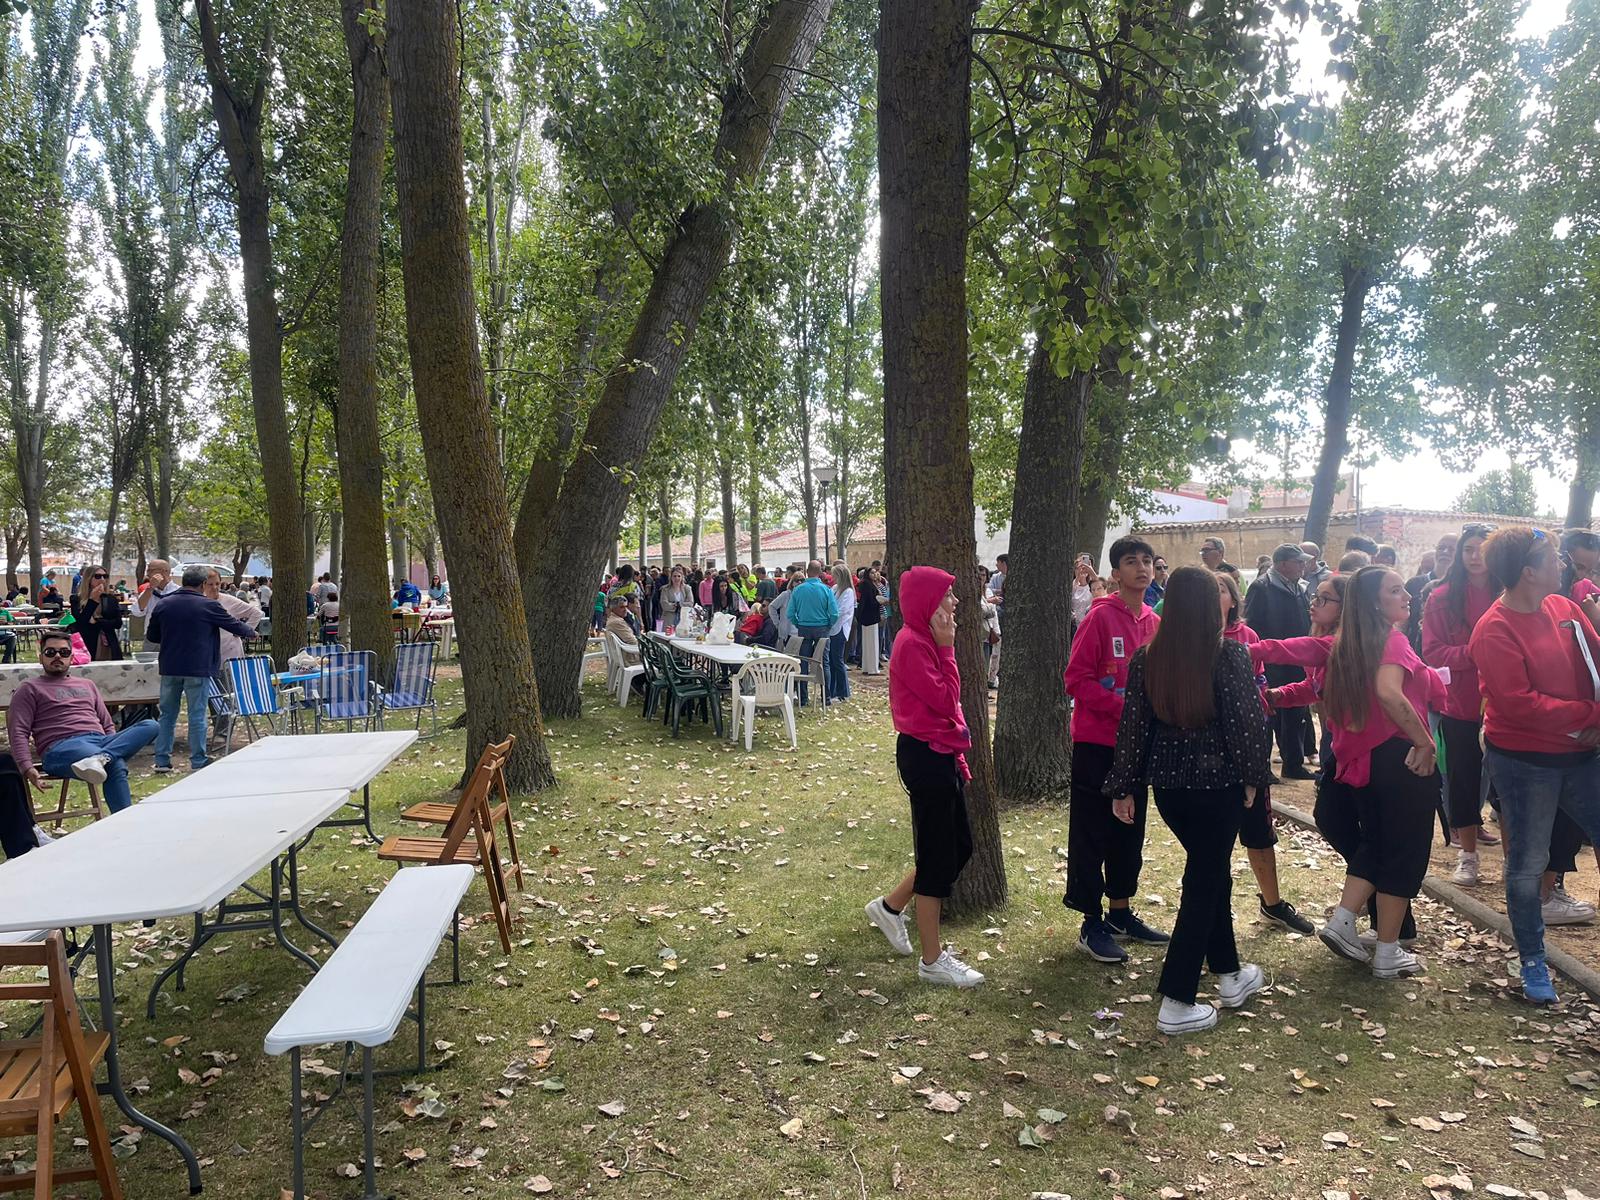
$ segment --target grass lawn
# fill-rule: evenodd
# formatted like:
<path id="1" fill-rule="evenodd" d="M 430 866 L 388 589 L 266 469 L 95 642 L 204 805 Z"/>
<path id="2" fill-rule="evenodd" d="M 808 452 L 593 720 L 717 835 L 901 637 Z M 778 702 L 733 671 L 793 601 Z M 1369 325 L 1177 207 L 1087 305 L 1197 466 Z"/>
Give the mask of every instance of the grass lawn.
<path id="1" fill-rule="evenodd" d="M 1276 985 L 1206 1035 L 1170 1040 L 1154 1032 L 1159 951 L 1113 971 L 1076 954 L 1077 922 L 1060 904 L 1066 814 L 1059 808 L 1028 808 L 1005 815 L 1011 906 L 953 927 L 956 945 L 990 982 L 966 994 L 926 988 L 865 922 L 860 908 L 909 865 L 909 829 L 883 691 L 863 694 L 838 716 L 803 719 L 801 751 L 790 753 L 767 718 L 750 755 L 696 727 L 677 743 L 631 710 L 605 707 L 593 682 L 589 718 L 552 729 L 561 786 L 517 805 L 528 878 L 521 947 L 503 957 L 487 918 L 465 936 L 466 987 L 430 994 L 431 1035 L 453 1060 L 405 1092 L 406 1079 L 380 1081 L 379 1186 L 396 1197 L 486 1196 L 879 1197 L 1375 1197 L 1600 1193 L 1600 1159 L 1590 1107 L 1600 1095 L 1600 1011 L 1577 997 L 1546 1013 L 1509 998 L 1507 947 L 1423 901 L 1425 979 L 1386 984 L 1256 920 L 1253 882 L 1239 852 L 1237 910 L 1243 952 L 1267 968 Z M 156 1021 L 143 1017 L 144 992 L 185 931 L 169 924 L 123 930 L 118 949 L 126 1078 L 144 1081 L 143 1107 L 182 1130 L 204 1158 L 207 1195 L 272 1200 L 289 1180 L 286 1060 L 263 1056 L 261 1038 L 303 984 L 303 969 L 253 935 L 219 943 L 191 968 L 186 993 L 164 992 Z M 301 859 L 317 918 L 348 927 L 393 870 L 356 839 L 321 835 Z M 460 733 L 426 739 L 374 785 L 375 824 L 393 832 L 402 806 L 443 792 L 461 770 Z M 323 1119 L 308 1155 L 313 1196 L 358 1196 L 359 1122 L 349 1105 Z M 1338 894 L 1339 860 L 1314 836 L 1284 831 L 1280 854 L 1286 894 L 1315 916 Z M 1155 924 L 1171 927 L 1181 857 L 1153 811 L 1141 908 Z M 179 1159 L 148 1135 L 120 1163 L 133 1200 L 184 1194 Z M 405 1026 L 390 1061 L 405 1056 Z"/>

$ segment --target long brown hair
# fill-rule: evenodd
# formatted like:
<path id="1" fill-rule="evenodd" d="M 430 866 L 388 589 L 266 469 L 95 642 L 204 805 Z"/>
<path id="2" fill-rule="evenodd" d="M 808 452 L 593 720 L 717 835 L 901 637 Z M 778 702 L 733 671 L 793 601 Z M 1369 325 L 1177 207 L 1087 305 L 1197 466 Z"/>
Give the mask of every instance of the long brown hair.
<path id="1" fill-rule="evenodd" d="M 1202 567 L 1186 566 L 1176 569 L 1169 577 L 1163 599 L 1162 619 L 1152 640 L 1145 650 L 1145 692 L 1154 713 L 1165 724 L 1191 730 L 1205 725 L 1214 717 L 1213 666 L 1221 645 L 1222 622 L 1215 574 Z"/>
<path id="2" fill-rule="evenodd" d="M 1356 572 L 1344 588 L 1344 600 L 1338 631 L 1333 642 L 1323 689 L 1323 711 L 1329 720 L 1348 729 L 1361 730 L 1370 714 L 1371 692 L 1392 627 L 1382 614 L 1379 596 L 1385 576 L 1394 573 L 1390 567 L 1370 565 Z"/>

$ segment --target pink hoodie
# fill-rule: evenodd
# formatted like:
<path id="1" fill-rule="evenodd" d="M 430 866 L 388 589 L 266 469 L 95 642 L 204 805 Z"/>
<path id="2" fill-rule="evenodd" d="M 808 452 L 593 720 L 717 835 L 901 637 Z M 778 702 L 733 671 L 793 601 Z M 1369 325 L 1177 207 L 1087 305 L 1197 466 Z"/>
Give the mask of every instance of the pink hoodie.
<path id="1" fill-rule="evenodd" d="M 1160 619 L 1148 606 L 1142 606 L 1137 618 L 1116 594 L 1095 598 L 1074 637 L 1064 678 L 1065 691 L 1074 699 L 1070 728 L 1072 740 L 1114 747 L 1123 705 L 1129 664 L 1135 651 L 1152 638 Z"/>
<path id="2" fill-rule="evenodd" d="M 897 636 L 888 684 L 892 719 L 896 731 L 927 743 L 936 752 L 955 755 L 963 779 L 971 778 L 963 753 L 972 743 L 960 703 L 960 677 L 953 648 L 938 645 L 931 636 L 930 621 L 955 580 L 950 573 L 931 566 L 914 566 L 901 574 L 897 593 L 904 624 Z"/>

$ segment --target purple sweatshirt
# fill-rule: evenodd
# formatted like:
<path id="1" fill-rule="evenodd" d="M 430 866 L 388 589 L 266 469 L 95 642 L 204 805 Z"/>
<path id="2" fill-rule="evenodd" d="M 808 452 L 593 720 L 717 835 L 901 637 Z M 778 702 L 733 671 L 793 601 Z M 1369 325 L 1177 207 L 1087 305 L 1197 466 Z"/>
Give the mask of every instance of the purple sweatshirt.
<path id="1" fill-rule="evenodd" d="M 24 774 L 34 765 L 33 750 L 42 758 L 55 743 L 80 734 L 112 734 L 115 730 L 112 719 L 93 680 L 69 675 L 56 678 L 43 676 L 30 679 L 15 690 L 7 716 L 7 728 L 11 751 L 20 772 Z"/>

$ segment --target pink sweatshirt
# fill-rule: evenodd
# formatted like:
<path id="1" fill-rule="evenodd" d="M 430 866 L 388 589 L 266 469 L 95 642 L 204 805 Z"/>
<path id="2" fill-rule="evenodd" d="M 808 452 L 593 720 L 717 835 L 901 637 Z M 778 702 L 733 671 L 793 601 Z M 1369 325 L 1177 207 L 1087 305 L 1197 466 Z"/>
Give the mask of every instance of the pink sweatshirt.
<path id="1" fill-rule="evenodd" d="M 1325 669 L 1333 641 L 1333 635 L 1314 635 L 1283 640 L 1265 639 L 1250 645 L 1253 660 L 1259 664 L 1297 665 L 1305 668 L 1305 679 L 1280 687 L 1277 708 L 1303 707 L 1320 702 Z"/>
<path id="2" fill-rule="evenodd" d="M 20 772 L 25 773 L 35 764 L 34 751 L 41 759 L 55 743 L 82 734 L 112 734 L 116 728 L 94 681 L 69 675 L 59 677 L 41 676 L 27 680 L 15 691 L 7 716 L 7 728 L 11 751 Z"/>
<path id="3" fill-rule="evenodd" d="M 1374 683 L 1368 690 L 1368 714 L 1360 730 L 1346 728 L 1333 721 L 1329 722 L 1338 780 L 1353 787 L 1363 787 L 1370 783 L 1371 752 L 1390 739 L 1405 736 L 1399 727 L 1382 708 Z M 1421 661 L 1401 629 L 1392 628 L 1379 665 L 1399 665 L 1405 672 L 1403 694 L 1426 727 L 1428 709 L 1442 704 L 1445 686 L 1436 672 Z"/>
<path id="4" fill-rule="evenodd" d="M 1478 721 L 1483 710 L 1477 669 L 1470 654 L 1469 645 L 1473 630 L 1493 602 L 1494 596 L 1486 589 L 1473 587 L 1468 583 L 1463 620 L 1457 620 L 1447 603 L 1452 584 L 1439 584 L 1428 595 L 1422 620 L 1421 657 L 1431 667 L 1449 669 L 1451 677 L 1437 711 L 1447 716 L 1466 721 Z"/>
<path id="5" fill-rule="evenodd" d="M 1232 641 L 1249 648 L 1260 640 L 1259 634 L 1240 619 L 1222 630 L 1223 639 Z M 1266 699 L 1267 684 L 1264 674 L 1257 668 L 1256 681 L 1261 697 L 1264 711 L 1270 713 L 1270 706 Z"/>
<path id="6" fill-rule="evenodd" d="M 931 619 L 956 579 L 950 573 L 931 566 L 914 566 L 901 574 L 898 593 L 904 625 L 896 638 L 889 687 L 891 714 L 896 732 L 924 741 L 936 752 L 955 755 L 963 780 L 971 778 L 963 752 L 972 745 L 961 705 L 961 683 L 953 647 L 940 646 L 933 640 L 930 628 Z"/>
<path id="7" fill-rule="evenodd" d="M 1114 747 L 1123 706 L 1129 664 L 1135 651 L 1153 637 L 1160 618 L 1146 605 L 1136 617 L 1117 595 L 1095 598 L 1072 640 L 1069 661 L 1064 674 L 1065 691 L 1074 699 L 1070 729 L 1072 740 Z"/>

